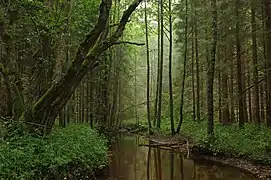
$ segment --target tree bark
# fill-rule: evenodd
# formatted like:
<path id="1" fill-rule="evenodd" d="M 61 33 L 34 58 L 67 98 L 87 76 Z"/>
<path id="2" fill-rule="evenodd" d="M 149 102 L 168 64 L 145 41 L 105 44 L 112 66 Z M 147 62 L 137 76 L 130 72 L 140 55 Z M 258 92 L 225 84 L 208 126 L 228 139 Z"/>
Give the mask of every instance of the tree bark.
<path id="1" fill-rule="evenodd" d="M 192 29 L 192 36 L 191 47 L 192 49 L 191 54 L 192 52 L 191 57 L 192 60 L 191 64 L 191 68 L 192 82 L 192 98 L 193 114 L 192 118 L 193 116 L 193 121 L 196 121 L 196 111 L 195 96 L 195 82 L 194 67 L 194 58 L 195 60 L 194 53 L 194 24 L 193 22 Z"/>
<path id="2" fill-rule="evenodd" d="M 111 37 L 105 40 L 101 41 L 100 35 L 102 35 L 107 23 L 112 2 L 111 0 L 102 0 L 100 7 L 100 13 L 97 24 L 95 26 L 85 38 L 83 42 L 79 46 L 76 56 L 63 78 L 61 78 L 58 82 L 54 83 L 48 91 L 25 112 L 24 116 L 24 120 L 30 124 L 35 124 L 35 126 L 32 126 L 32 130 L 37 133 L 44 134 L 50 133 L 54 123 L 56 117 L 72 95 L 78 85 L 82 80 L 85 75 L 90 71 L 94 69 L 98 64 L 98 59 L 101 53 L 102 53 L 117 42 L 119 38 L 122 34 L 130 16 L 142 0 L 135 0 L 128 8 L 124 13 L 117 28 L 114 33 Z"/>
<path id="3" fill-rule="evenodd" d="M 228 89 L 228 71 L 227 69 L 223 69 L 222 72 L 221 86 L 222 92 L 222 120 L 223 124 L 229 124 L 230 122 L 229 104 Z M 224 52 L 226 52 L 224 57 L 223 58 L 223 64 L 228 65 L 228 60 L 227 53 L 228 55 L 227 51 Z"/>
<path id="4" fill-rule="evenodd" d="M 236 18 L 236 34 L 235 32 L 236 38 L 236 50 L 237 58 L 236 56 L 237 62 L 237 75 L 238 91 L 239 113 L 239 126 L 240 128 L 243 127 L 244 123 L 244 107 L 243 103 L 244 103 L 243 85 L 242 80 L 242 68 L 241 53 L 240 36 L 239 38 L 240 25 L 239 20 L 240 22 L 239 15 L 239 0 L 236 0 L 235 12 Z"/>
<path id="5" fill-rule="evenodd" d="M 157 66 L 157 71 L 156 88 L 156 93 L 155 102 L 154 117 L 154 121 L 153 125 L 156 126 L 157 126 L 158 111 L 158 107 L 159 91 L 159 85 L 160 69 L 160 63 L 161 59 L 159 58 L 161 58 L 160 53 L 160 35 L 161 29 L 160 31 L 161 26 L 160 17 L 161 19 L 160 10 L 160 4 L 158 0 L 157 2 L 157 10 L 158 14 L 157 16 L 158 24 L 158 28 L 157 30 L 158 34 L 157 38 L 158 44 L 157 51 L 158 49 L 157 54 L 157 60 L 158 58 L 157 63 L 158 63 Z"/>
<path id="6" fill-rule="evenodd" d="M 207 131 L 208 135 L 213 135 L 214 133 L 214 121 L 213 117 L 214 113 L 213 104 L 213 84 L 214 76 L 215 64 L 216 56 L 217 36 L 217 7 L 216 0 L 212 0 L 211 2 L 212 8 L 212 40 L 211 57 L 209 63 L 208 61 L 207 78 L 207 99 L 208 119 L 208 124 Z"/>
<path id="7" fill-rule="evenodd" d="M 254 0 L 251 0 L 251 15 L 252 33 L 252 56 L 253 62 L 252 60 L 253 70 L 253 82 L 254 86 L 253 97 L 253 119 L 254 123 L 259 124 L 260 124 L 261 119 L 260 118 L 259 98 L 259 93 L 258 74 L 258 68 L 257 45 L 257 34 L 255 13 L 255 9 L 256 5 Z"/>
<path id="8" fill-rule="evenodd" d="M 147 113 L 148 127 L 149 133 L 151 133 L 151 129 L 152 127 L 151 123 L 150 106 L 150 61 L 149 46 L 148 29 L 148 24 L 147 7 L 147 1 L 145 1 L 145 12 L 144 10 L 145 14 L 145 32 L 146 44 L 147 66 Z"/>
<path id="9" fill-rule="evenodd" d="M 159 81 L 159 90 L 158 95 L 159 93 L 158 104 L 157 121 L 157 128 L 161 129 L 160 128 L 161 122 L 162 104 L 162 98 L 163 80 L 163 67 L 164 49 L 163 50 L 164 42 L 164 16 L 164 1 L 162 0 L 160 0 L 160 12 L 161 18 L 161 31 L 160 33 L 161 37 L 160 60 L 160 64 Z"/>
<path id="10" fill-rule="evenodd" d="M 170 42 L 169 51 L 169 93 L 170 97 L 169 110 L 170 114 L 171 130 L 171 134 L 173 135 L 175 134 L 174 121 L 174 107 L 173 96 L 172 79 L 172 62 L 173 44 L 173 36 L 172 19 L 171 0 L 169 0 L 169 20 L 170 30 L 169 28 L 170 37 L 169 44 Z M 187 11 L 187 0 L 186 1 L 186 13 Z M 187 13 L 186 15 L 186 21 L 187 19 Z M 186 28 L 187 30 L 187 27 Z M 178 129 L 177 130 L 178 132 Z"/>
<path id="11" fill-rule="evenodd" d="M 180 116 L 179 123 L 177 128 L 176 133 L 180 133 L 181 126 L 183 121 L 183 115 L 184 97 L 185 86 L 186 74 L 186 70 L 187 58 L 188 40 L 188 4 L 187 0 L 185 0 L 185 24 L 184 41 L 184 51 L 183 58 L 184 56 L 183 63 L 183 78 L 181 86 L 180 101 Z"/>
<path id="12" fill-rule="evenodd" d="M 266 76 L 267 82 L 266 80 L 267 90 L 267 101 L 266 105 L 267 117 L 267 125 L 270 129 L 271 127 L 271 88 L 271 1 L 269 0 L 263 0 L 264 7 L 265 11 L 265 25 L 266 43 L 266 63 L 265 61 L 266 69 Z"/>
<path id="13" fill-rule="evenodd" d="M 195 25 L 194 23 L 195 39 L 195 46 L 196 62 L 196 105 L 197 113 L 196 111 L 197 117 L 197 121 L 200 121 L 201 120 L 200 103 L 200 85 L 199 68 L 199 56 L 198 39 L 198 35 L 197 22 L 196 22 L 197 20 L 194 21 Z M 197 17 L 196 10 L 195 11 L 195 17 Z"/>

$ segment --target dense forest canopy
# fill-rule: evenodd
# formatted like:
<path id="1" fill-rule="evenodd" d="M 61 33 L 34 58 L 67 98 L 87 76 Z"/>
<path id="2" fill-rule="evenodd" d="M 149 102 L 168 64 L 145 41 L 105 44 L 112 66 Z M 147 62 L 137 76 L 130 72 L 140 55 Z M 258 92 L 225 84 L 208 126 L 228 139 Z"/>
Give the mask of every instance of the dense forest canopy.
<path id="1" fill-rule="evenodd" d="M 108 143 L 104 135 L 109 139 L 114 139 L 113 133 L 126 131 L 135 132 L 141 131 L 151 137 L 165 138 L 169 142 L 142 144 L 150 148 L 146 152 L 149 164 L 152 148 L 155 153 L 155 166 L 161 164 L 160 146 L 165 145 L 172 150 L 177 147 L 178 151 L 185 150 L 189 159 L 190 153 L 231 158 L 237 158 L 235 162 L 236 166 L 247 164 L 251 172 L 256 163 L 260 164 L 259 169 L 270 173 L 271 154 L 271 0 L 265 0 L 143 0 L 0 0 L 0 155 L 0 163 L 0 175 L 8 179 L 29 179 L 43 175 L 48 179 L 54 176 L 63 179 L 70 176 L 78 177 L 77 171 L 83 177 L 93 177 L 93 171 L 108 165 L 107 149 Z M 136 141 L 131 148 L 138 150 L 138 137 L 133 137 Z M 261 177 L 271 177 L 268 173 Z M 268 168 L 261 167 L 267 164 Z"/>
<path id="2" fill-rule="evenodd" d="M 9 0 L 1 2 L 0 16 L 1 56 L 1 115 L 3 119 L 10 118 L 17 121 L 21 120 L 33 125 L 42 132 L 50 132 L 57 117 L 63 126 L 71 122 L 88 122 L 118 128 L 122 120 L 133 118 L 137 119 L 148 118 L 149 128 L 153 126 L 160 127 L 161 121 L 171 122 L 171 133 L 180 132 L 182 121 L 189 120 L 199 121 L 209 120 L 208 133 L 213 134 L 213 122 L 218 121 L 225 125 L 238 122 L 241 128 L 246 122 L 271 127 L 270 94 L 271 81 L 270 74 L 270 11 L 269 1 L 246 1 L 238 0 L 225 2 L 220 0 L 204 1 L 197 0 L 146 2 L 136 1 L 118 1 L 104 0 L 100 1 L 74 0 L 45 1 Z"/>

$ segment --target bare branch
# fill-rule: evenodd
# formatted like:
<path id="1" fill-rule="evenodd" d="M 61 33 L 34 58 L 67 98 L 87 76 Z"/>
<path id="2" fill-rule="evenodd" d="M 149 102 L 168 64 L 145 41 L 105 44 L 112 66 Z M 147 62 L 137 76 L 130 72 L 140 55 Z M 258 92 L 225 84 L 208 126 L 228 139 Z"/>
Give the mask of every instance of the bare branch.
<path id="1" fill-rule="evenodd" d="M 127 44 L 139 46 L 143 46 L 146 44 L 144 43 L 131 42 L 127 41 L 120 41 L 112 43 L 115 45 L 122 44 Z"/>

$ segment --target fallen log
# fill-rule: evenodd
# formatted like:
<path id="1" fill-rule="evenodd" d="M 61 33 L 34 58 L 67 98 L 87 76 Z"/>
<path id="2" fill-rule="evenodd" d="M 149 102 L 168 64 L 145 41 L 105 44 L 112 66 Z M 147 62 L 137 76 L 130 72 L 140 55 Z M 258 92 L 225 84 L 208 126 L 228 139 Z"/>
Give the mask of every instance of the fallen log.
<path id="1" fill-rule="evenodd" d="M 137 145 L 140 146 L 155 147 L 164 147 L 162 146 L 166 147 L 169 147 L 179 145 L 179 143 L 157 143 L 155 144 L 141 144 Z"/>

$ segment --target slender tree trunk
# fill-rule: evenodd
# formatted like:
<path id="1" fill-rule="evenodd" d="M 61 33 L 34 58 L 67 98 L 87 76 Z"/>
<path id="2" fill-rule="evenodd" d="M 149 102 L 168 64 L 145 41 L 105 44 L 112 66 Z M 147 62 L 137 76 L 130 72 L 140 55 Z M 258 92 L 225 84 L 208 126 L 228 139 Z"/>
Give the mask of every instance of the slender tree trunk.
<path id="1" fill-rule="evenodd" d="M 267 103 L 265 104 L 269 105 L 266 107 L 267 115 L 267 125 L 270 129 L 271 127 L 271 88 L 271 4 L 270 0 L 263 0 L 263 2 L 265 10 L 265 25 L 266 43 L 266 63 L 265 61 L 267 72 L 266 77 L 267 75 L 267 80 L 266 84 L 268 89 L 267 98 Z"/>
<path id="2" fill-rule="evenodd" d="M 265 100 L 264 95 L 265 97 L 264 92 L 264 85 L 262 82 L 260 85 L 260 121 L 264 123 L 265 119 L 265 102 L 264 98 Z"/>
<path id="3" fill-rule="evenodd" d="M 248 107 L 249 113 L 247 114 L 249 114 L 248 118 L 248 122 L 252 122 L 253 120 L 252 110 L 251 97 L 251 90 L 250 89 L 246 92 L 248 92 Z M 249 88 L 251 84 L 250 80 L 250 76 L 249 67 L 247 68 L 248 70 L 247 81 L 247 85 Z"/>
<path id="4" fill-rule="evenodd" d="M 156 89 L 156 96 L 155 101 L 154 118 L 154 124 L 152 125 L 157 126 L 158 111 L 158 107 L 159 91 L 159 85 L 160 69 L 160 63 L 161 59 L 159 58 L 161 58 L 160 53 L 160 39 L 161 41 L 160 37 L 161 27 L 161 23 L 160 18 L 161 20 L 160 8 L 160 4 L 158 0 L 157 12 L 158 12 L 157 18 L 158 20 L 158 28 L 157 30 L 158 34 L 157 39 L 158 37 L 158 45 L 157 50 L 158 48 L 157 60 L 158 58 L 157 64 L 158 62 L 157 67 L 157 72 Z"/>
<path id="5" fill-rule="evenodd" d="M 82 112 L 82 117 L 81 122 L 84 123 L 85 121 L 85 82 L 86 81 L 82 82 L 81 91 L 81 99 L 82 107 L 82 111 L 81 114 Z"/>
<path id="6" fill-rule="evenodd" d="M 242 69 L 241 52 L 241 47 L 239 33 L 240 29 L 240 25 L 239 20 L 240 22 L 239 15 L 239 0 L 236 0 L 236 5 L 235 9 L 236 13 L 236 42 L 237 66 L 237 74 L 238 92 L 239 110 L 239 126 L 240 128 L 243 127 L 244 123 L 244 104 L 243 106 L 244 100 L 243 88 L 242 77 Z"/>
<path id="7" fill-rule="evenodd" d="M 229 104 L 228 91 L 228 71 L 227 69 L 223 69 L 222 72 L 221 89 L 222 87 L 222 120 L 223 124 L 229 124 L 230 122 Z M 228 60 L 227 54 L 228 54 L 226 50 L 228 48 L 225 48 L 225 52 L 227 53 L 223 53 L 226 55 L 223 58 L 223 64 L 227 65 L 228 64 Z"/>
<path id="8" fill-rule="evenodd" d="M 134 72 L 135 70 L 134 75 L 134 96 L 135 100 L 133 101 L 135 101 L 135 105 L 137 105 L 137 57 L 135 58 L 134 67 Z M 137 106 L 134 107 L 136 121 L 136 125 L 139 126 L 138 111 Z"/>
<path id="9" fill-rule="evenodd" d="M 212 0 L 211 2 L 212 6 L 212 40 L 211 57 L 209 63 L 208 61 L 207 78 L 207 99 L 208 119 L 208 124 L 207 131 L 208 135 L 213 135 L 214 133 L 214 121 L 213 117 L 214 113 L 213 104 L 213 84 L 214 76 L 215 64 L 216 56 L 217 36 L 217 7 L 216 0 Z"/>
<path id="10" fill-rule="evenodd" d="M 170 42 L 169 51 L 169 92 L 170 98 L 169 109 L 170 113 L 171 131 L 172 135 L 176 134 L 175 133 L 174 120 L 174 107 L 173 96 L 172 79 L 172 61 L 173 43 L 173 34 L 172 21 L 172 17 L 171 12 L 172 14 L 171 5 L 171 0 L 169 0 L 169 23 L 170 27 L 169 31 L 170 33 L 170 37 L 169 44 Z M 187 4 L 187 0 L 186 0 L 186 4 Z M 187 8 L 187 6 L 185 7 Z M 187 9 L 185 10 L 187 11 Z M 187 16 L 187 14 L 185 15 Z M 187 19 L 187 17 L 185 18 Z"/>
<path id="11" fill-rule="evenodd" d="M 253 72 L 253 82 L 254 86 L 253 97 L 253 119 L 254 123 L 260 124 L 260 117 L 259 98 L 259 92 L 258 73 L 258 69 L 257 44 L 257 34 L 255 13 L 255 9 L 256 5 L 254 0 L 251 0 L 251 15 L 252 33 L 252 56 L 253 62 L 252 60 Z"/>
<path id="12" fill-rule="evenodd" d="M 230 68 L 231 66 L 230 73 L 230 107 L 231 105 L 230 112 L 230 118 L 231 122 L 234 122 L 235 120 L 235 108 L 234 91 L 234 70 L 235 68 L 233 54 L 232 41 L 230 41 L 228 49 L 229 49 L 229 53 L 228 57 L 231 59 L 230 64 L 231 62 Z"/>
<path id="13" fill-rule="evenodd" d="M 192 104 L 193 108 L 193 121 L 196 121 L 196 111 L 195 96 L 195 82 L 194 67 L 194 57 L 195 59 L 194 54 L 194 24 L 192 27 L 192 39 L 191 43 L 192 53 L 191 58 L 192 56 L 191 60 L 192 58 L 191 67 L 192 83 L 192 102 L 193 106 Z"/>
<path id="14" fill-rule="evenodd" d="M 268 115 L 267 115 L 269 107 L 271 106 L 269 103 L 268 105 L 268 79 L 267 70 L 268 72 L 267 63 L 267 51 L 266 34 L 266 21 L 265 8 L 265 4 L 264 0 L 262 2 L 262 42 L 263 48 L 264 66 L 264 70 L 265 74 L 264 79 L 264 84 L 266 88 L 264 88 L 264 100 L 263 104 L 265 104 L 264 113 L 265 119 L 263 119 L 263 121 L 264 123 L 268 121 Z"/>
<path id="15" fill-rule="evenodd" d="M 218 113 L 219 121 L 220 123 L 224 122 L 222 120 L 222 96 L 221 98 L 222 93 L 221 88 L 222 90 L 221 83 L 222 85 L 221 80 L 221 75 L 220 68 L 218 72 L 217 71 L 218 75 Z M 220 57 L 216 60 L 218 60 L 219 63 L 221 57 Z"/>
<path id="16" fill-rule="evenodd" d="M 188 2 L 189 1 L 185 0 L 185 24 L 184 41 L 184 51 L 183 58 L 184 56 L 183 63 L 183 77 L 180 96 L 181 100 L 180 101 L 180 117 L 178 126 L 176 132 L 179 133 L 180 133 L 181 126 L 183 121 L 183 114 L 184 98 L 186 74 L 186 68 L 187 58 L 188 40 Z"/>
<path id="17" fill-rule="evenodd" d="M 244 90 L 246 86 L 246 71 L 247 67 L 246 69 L 247 61 L 246 63 L 245 58 L 243 58 L 242 61 L 242 70 L 241 74 L 242 78 L 242 85 L 243 91 L 245 91 Z M 247 93 L 248 92 L 243 92 L 243 105 L 244 111 L 243 109 L 244 115 L 244 122 L 247 123 L 248 121 L 248 114 L 247 99 Z"/>
<path id="18" fill-rule="evenodd" d="M 147 1 L 145 1 L 145 30 L 146 36 L 145 34 L 146 40 L 146 47 L 147 63 L 147 117 L 148 123 L 149 133 L 151 133 L 151 127 L 152 129 L 151 123 L 150 106 L 150 62 L 149 47 L 148 30 L 148 25 L 147 8 Z"/>
<path id="19" fill-rule="evenodd" d="M 161 55 L 160 62 L 160 66 L 159 83 L 159 92 L 158 107 L 158 111 L 157 116 L 158 114 L 157 121 L 157 128 L 161 129 L 160 128 L 161 123 L 162 103 L 162 97 L 163 81 L 163 65 L 164 51 L 163 47 L 164 43 L 164 33 L 163 29 L 164 23 L 163 24 L 164 18 L 164 1 L 162 0 L 159 2 L 161 3 L 160 7 L 161 21 L 161 33 L 160 31 L 161 37 L 161 52 L 160 57 Z"/>
<path id="20" fill-rule="evenodd" d="M 196 111 L 197 115 L 197 121 L 200 121 L 201 120 L 200 105 L 200 85 L 199 68 L 199 56 L 198 39 L 198 34 L 197 23 L 196 21 L 198 20 L 195 20 L 194 31 L 195 29 L 195 45 L 196 61 L 196 90 L 197 88 L 196 93 L 196 101 L 197 113 Z M 197 16 L 196 11 L 195 9 L 195 17 Z"/>

